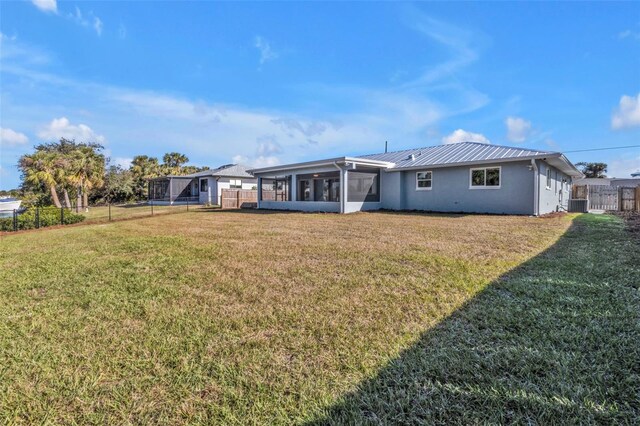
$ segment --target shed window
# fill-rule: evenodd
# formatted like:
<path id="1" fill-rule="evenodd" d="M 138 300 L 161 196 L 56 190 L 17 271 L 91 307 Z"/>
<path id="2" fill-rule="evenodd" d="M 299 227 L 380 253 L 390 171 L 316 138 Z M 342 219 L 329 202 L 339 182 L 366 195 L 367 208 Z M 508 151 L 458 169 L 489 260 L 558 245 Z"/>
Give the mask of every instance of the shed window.
<path id="1" fill-rule="evenodd" d="M 208 190 L 208 179 L 201 179 L 200 182 L 200 192 L 207 192 Z"/>
<path id="2" fill-rule="evenodd" d="M 242 183 L 241 179 L 230 179 L 230 188 L 239 189 L 243 188 L 242 187 Z"/>
<path id="3" fill-rule="evenodd" d="M 501 184 L 501 167 L 489 167 L 487 168 L 475 168 L 471 169 L 470 174 L 470 188 L 474 189 L 477 188 L 492 188 L 496 189 L 500 188 Z"/>
<path id="4" fill-rule="evenodd" d="M 416 190 L 430 190 L 432 187 L 432 171 L 422 171 L 416 173 Z"/>
<path id="5" fill-rule="evenodd" d="M 547 167 L 546 172 L 546 189 L 550 190 L 551 188 L 551 171 L 550 167 Z"/>

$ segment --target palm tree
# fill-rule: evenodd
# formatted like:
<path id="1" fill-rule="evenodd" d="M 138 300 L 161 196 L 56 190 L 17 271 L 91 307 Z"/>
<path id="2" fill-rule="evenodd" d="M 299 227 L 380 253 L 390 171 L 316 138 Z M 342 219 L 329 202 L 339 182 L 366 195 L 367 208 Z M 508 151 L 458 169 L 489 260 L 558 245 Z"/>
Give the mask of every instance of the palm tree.
<path id="1" fill-rule="evenodd" d="M 144 155 L 134 156 L 131 165 L 130 170 L 133 176 L 135 183 L 135 194 L 138 199 L 142 199 L 147 197 L 148 188 L 147 184 L 147 180 L 159 176 L 160 167 L 157 158 Z"/>
<path id="2" fill-rule="evenodd" d="M 163 159 L 163 166 L 162 164 L 163 173 L 167 175 L 178 175 L 182 174 L 182 167 L 185 163 L 189 162 L 189 158 L 186 155 L 174 152 L 164 154 Z"/>
<path id="3" fill-rule="evenodd" d="M 84 205 L 85 210 L 88 211 L 88 194 L 91 189 L 95 187 L 101 187 L 104 183 L 105 163 L 105 159 L 102 154 L 98 154 L 94 148 L 90 146 L 80 144 L 74 152 L 70 153 L 70 165 L 67 179 L 69 183 L 77 188 L 77 208 L 78 212 Z"/>
<path id="4" fill-rule="evenodd" d="M 44 186 L 48 188 L 51 194 L 52 201 L 56 207 L 60 208 L 61 204 L 59 200 L 56 188 L 58 184 L 59 171 L 62 165 L 58 156 L 54 153 L 38 151 L 36 153 L 22 156 L 19 161 L 19 166 L 24 175 L 24 179 L 27 183 L 38 186 Z"/>

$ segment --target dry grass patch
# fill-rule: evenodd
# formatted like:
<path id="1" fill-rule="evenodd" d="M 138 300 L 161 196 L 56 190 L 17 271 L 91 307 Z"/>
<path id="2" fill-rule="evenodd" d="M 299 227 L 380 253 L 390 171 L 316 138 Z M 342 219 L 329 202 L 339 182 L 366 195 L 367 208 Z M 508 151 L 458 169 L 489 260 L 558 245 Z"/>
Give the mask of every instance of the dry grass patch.
<path id="1" fill-rule="evenodd" d="M 197 212 L 5 237 L 0 244 L 0 317 L 7 319 L 0 323 L 0 414 L 7 421 L 27 424 L 45 419 L 58 423 L 187 423 L 266 424 L 301 422 L 315 419 L 419 339 L 423 332 L 433 327 L 505 273 L 553 245 L 570 226 L 572 217 L 543 219 L 501 216 L 461 216 L 377 213 L 347 215 L 250 212 Z"/>

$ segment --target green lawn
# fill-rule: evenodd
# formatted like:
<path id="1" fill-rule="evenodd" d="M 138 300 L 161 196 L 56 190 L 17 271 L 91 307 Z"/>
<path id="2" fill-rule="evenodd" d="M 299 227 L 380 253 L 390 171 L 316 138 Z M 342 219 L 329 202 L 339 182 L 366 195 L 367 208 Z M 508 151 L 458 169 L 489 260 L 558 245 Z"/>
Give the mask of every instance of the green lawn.
<path id="1" fill-rule="evenodd" d="M 86 217 L 86 221 L 93 222 L 108 221 L 110 216 L 112 220 L 118 220 L 135 218 L 170 213 L 187 212 L 187 205 L 157 205 L 153 206 L 143 203 L 139 204 L 132 204 L 112 205 L 110 209 L 109 206 L 100 206 L 92 207 L 87 211 L 80 211 Z M 193 210 L 201 208 L 199 205 L 190 205 L 188 210 Z"/>
<path id="2" fill-rule="evenodd" d="M 4 236 L 0 242 L 0 413 L 1 423 L 164 424 L 285 424 L 520 423 L 543 424 L 640 422 L 640 361 L 640 248 L 617 217 L 584 215 L 542 219 L 521 217 L 364 213 L 348 215 L 212 211 L 202 211 Z"/>

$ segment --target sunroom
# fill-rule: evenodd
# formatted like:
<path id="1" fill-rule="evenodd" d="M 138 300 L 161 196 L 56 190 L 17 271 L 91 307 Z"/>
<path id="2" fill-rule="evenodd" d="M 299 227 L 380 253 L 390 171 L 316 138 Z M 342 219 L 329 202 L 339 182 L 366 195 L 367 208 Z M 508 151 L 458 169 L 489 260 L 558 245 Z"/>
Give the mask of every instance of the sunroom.
<path id="1" fill-rule="evenodd" d="M 199 203 L 199 195 L 198 180 L 190 176 L 168 176 L 150 179 L 148 183 L 149 204 L 167 204 L 171 205 L 176 204 Z"/>
<path id="2" fill-rule="evenodd" d="M 391 165 L 391 163 L 355 158 L 344 157 L 334 159 L 253 170 L 252 172 L 258 179 L 258 207 L 264 209 L 333 212 L 346 213 L 370 209 L 379 209 L 381 205 L 381 191 L 382 171 Z"/>

